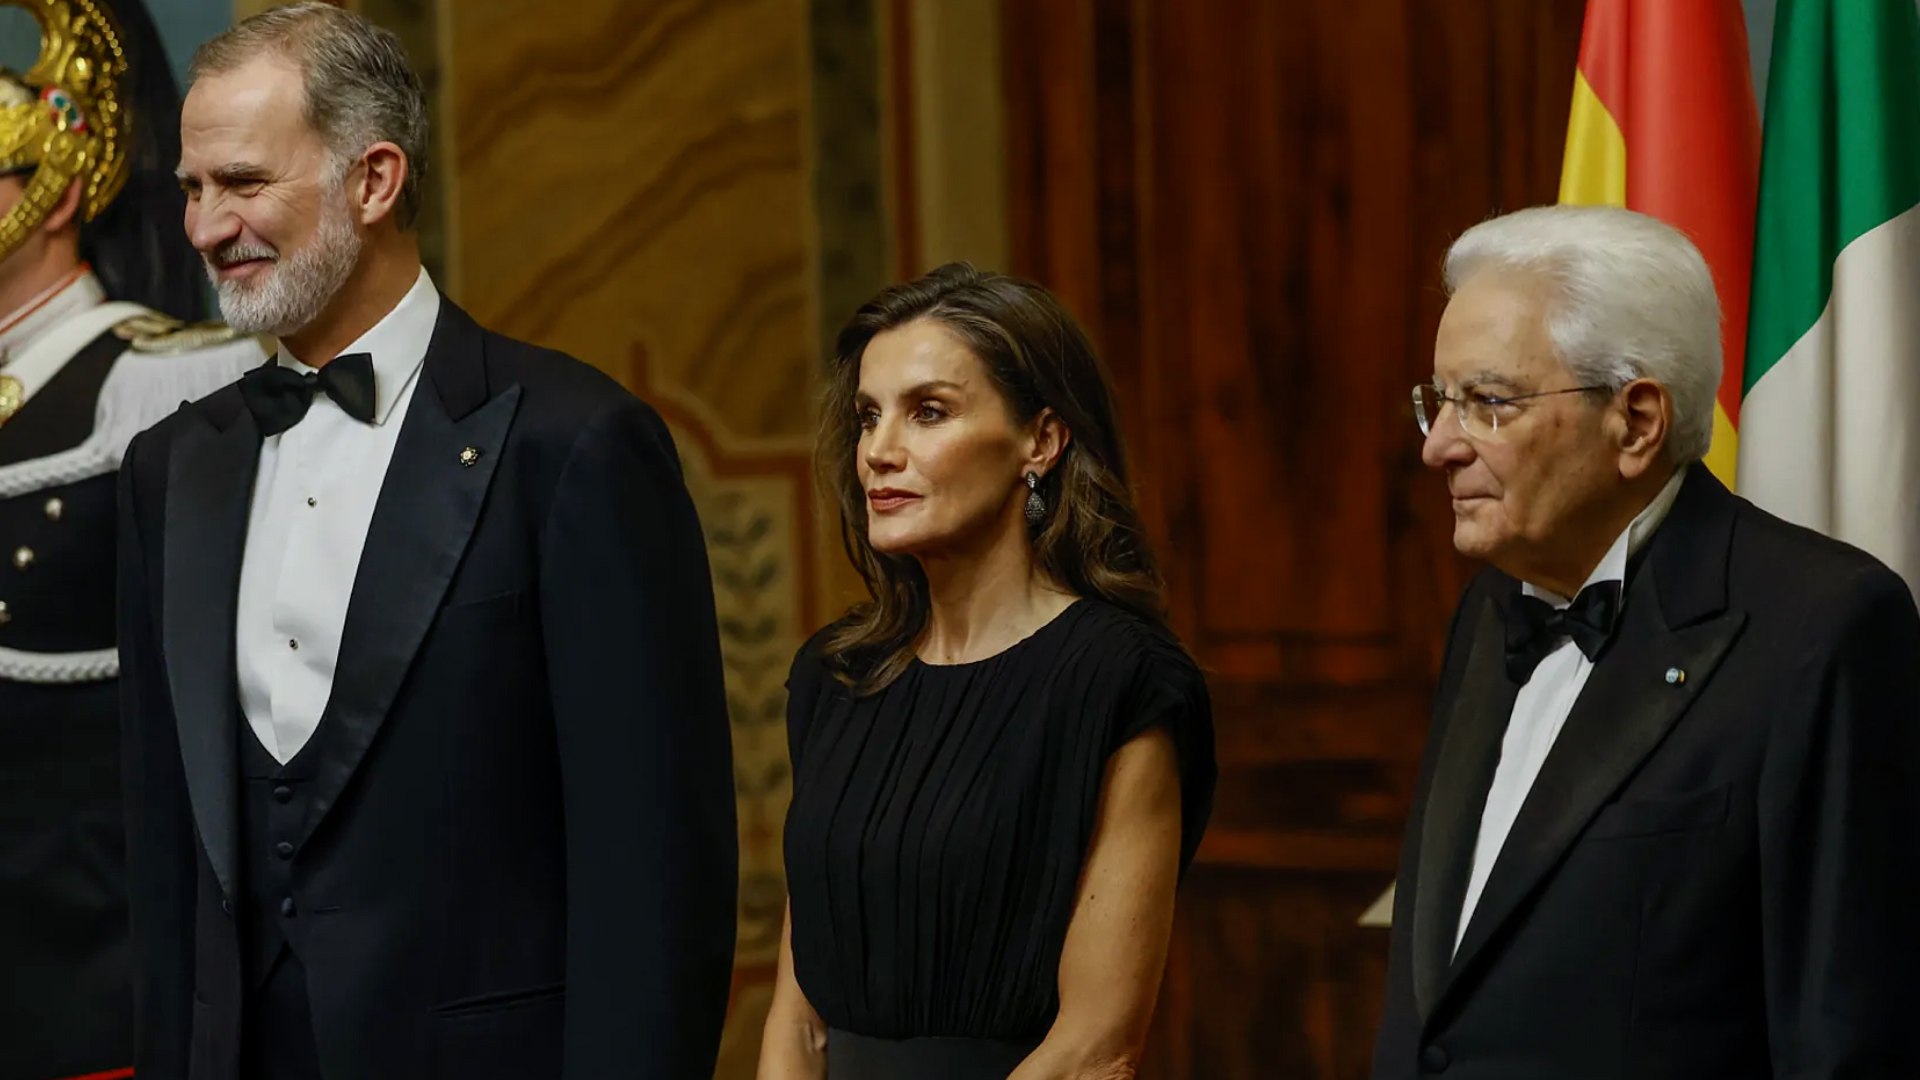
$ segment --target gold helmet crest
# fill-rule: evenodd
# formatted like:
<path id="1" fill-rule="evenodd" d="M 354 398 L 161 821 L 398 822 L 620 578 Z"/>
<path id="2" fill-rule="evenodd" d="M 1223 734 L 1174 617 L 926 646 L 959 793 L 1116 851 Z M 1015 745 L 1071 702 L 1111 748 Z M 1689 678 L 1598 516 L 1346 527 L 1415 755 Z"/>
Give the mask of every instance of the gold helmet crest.
<path id="1" fill-rule="evenodd" d="M 0 222 L 0 259 L 14 252 L 53 209 L 75 179 L 82 184 L 80 215 L 90 221 L 110 204 L 127 180 L 132 117 L 121 95 L 128 66 L 121 31 L 100 0 L 0 0 L 0 6 L 22 7 L 35 17 L 42 31 L 39 59 L 23 78 L 0 69 L 0 174 L 33 171 L 21 200 Z"/>

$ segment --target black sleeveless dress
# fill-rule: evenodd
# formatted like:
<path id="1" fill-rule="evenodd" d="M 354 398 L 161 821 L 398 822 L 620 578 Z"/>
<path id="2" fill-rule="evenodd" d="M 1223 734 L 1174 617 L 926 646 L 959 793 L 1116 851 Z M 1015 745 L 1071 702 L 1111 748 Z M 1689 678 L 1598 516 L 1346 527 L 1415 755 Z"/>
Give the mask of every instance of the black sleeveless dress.
<path id="1" fill-rule="evenodd" d="M 1210 811 L 1215 771 L 1209 700 L 1200 672 L 1170 636 L 1118 606 L 1081 599 L 1032 636 L 986 661 L 945 667 L 916 662 L 885 691 L 859 700 L 825 668 L 816 636 L 796 657 L 790 677 L 789 732 L 795 787 L 784 836 L 796 978 L 829 1031 L 829 1080 L 1003 1080 L 1044 1037 L 1058 1010 L 1057 973 L 1109 755 L 1132 737 L 1164 724 L 1179 750 L 1183 809 L 1182 870 L 1190 863 Z"/>

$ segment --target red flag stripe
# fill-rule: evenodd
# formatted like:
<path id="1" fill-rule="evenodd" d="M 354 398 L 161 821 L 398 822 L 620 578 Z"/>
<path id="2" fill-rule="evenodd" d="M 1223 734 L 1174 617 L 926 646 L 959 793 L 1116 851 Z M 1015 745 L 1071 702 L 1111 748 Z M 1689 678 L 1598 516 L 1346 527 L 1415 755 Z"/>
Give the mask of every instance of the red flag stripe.
<path id="1" fill-rule="evenodd" d="M 1624 130 L 1626 95 L 1630 46 L 1627 30 L 1630 0 L 1589 0 L 1585 14 L 1577 66 L 1606 110 Z"/>
<path id="2" fill-rule="evenodd" d="M 1724 368 L 1718 401 L 1737 426 L 1742 384 L 1759 171 L 1760 134 L 1743 13 L 1737 0 L 1706 3 L 1637 0 L 1633 7 L 1633 47 L 1640 51 L 1630 69 L 1623 133 L 1627 144 L 1627 206 L 1660 218 L 1683 230 L 1699 247 L 1713 273 L 1721 305 Z"/>

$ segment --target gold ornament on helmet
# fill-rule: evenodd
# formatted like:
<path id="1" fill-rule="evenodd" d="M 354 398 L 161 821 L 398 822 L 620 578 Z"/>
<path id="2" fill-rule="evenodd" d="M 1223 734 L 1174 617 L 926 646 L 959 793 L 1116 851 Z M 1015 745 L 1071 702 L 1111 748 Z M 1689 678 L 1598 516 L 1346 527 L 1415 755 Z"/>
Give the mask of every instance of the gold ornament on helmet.
<path id="1" fill-rule="evenodd" d="M 132 117 L 120 94 L 128 66 L 121 31 L 99 0 L 0 0 L 0 6 L 22 7 L 35 17 L 41 29 L 41 48 L 36 64 L 21 78 L 0 68 L 0 174 L 32 172 L 20 201 L 0 222 L 0 259 L 17 250 L 59 202 L 74 180 L 82 183 L 80 217 L 90 221 L 109 205 L 127 180 Z"/>

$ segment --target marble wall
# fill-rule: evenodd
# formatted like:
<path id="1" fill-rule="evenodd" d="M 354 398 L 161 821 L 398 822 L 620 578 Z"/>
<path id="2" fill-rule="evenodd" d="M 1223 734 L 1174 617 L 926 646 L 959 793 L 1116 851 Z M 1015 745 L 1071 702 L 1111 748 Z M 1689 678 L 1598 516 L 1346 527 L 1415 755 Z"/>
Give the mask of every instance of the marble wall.
<path id="1" fill-rule="evenodd" d="M 892 0 L 895 18 L 902 24 L 895 36 L 891 60 L 898 70 L 889 82 L 889 105 L 898 118 L 893 125 L 896 199 L 911 203 L 906 218 L 912 224 L 898 248 L 898 272 L 914 276 L 948 261 L 968 261 L 984 268 L 1006 270 L 1010 262 L 1007 118 L 1003 56 L 1003 0 Z"/>
<path id="2" fill-rule="evenodd" d="M 809 465 L 821 348 L 851 307 L 884 283 L 891 259 L 884 209 L 876 21 L 872 0 L 440 0 L 354 0 L 413 43 L 433 41 L 444 237 L 440 275 L 451 296 L 498 331 L 564 350 L 609 371 L 655 405 L 673 426 L 709 539 L 735 742 L 743 881 L 735 994 L 718 1077 L 751 1077 L 774 972 L 784 900 L 780 837 L 790 782 L 785 744 L 784 679 L 793 649 L 852 596 L 836 542 L 815 501 Z"/>

